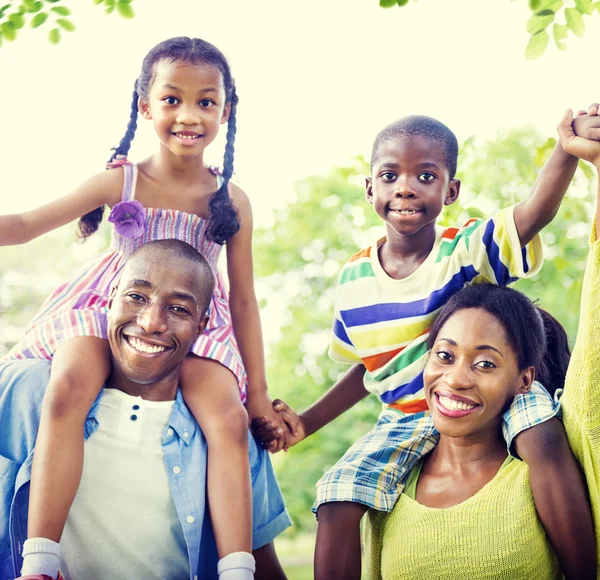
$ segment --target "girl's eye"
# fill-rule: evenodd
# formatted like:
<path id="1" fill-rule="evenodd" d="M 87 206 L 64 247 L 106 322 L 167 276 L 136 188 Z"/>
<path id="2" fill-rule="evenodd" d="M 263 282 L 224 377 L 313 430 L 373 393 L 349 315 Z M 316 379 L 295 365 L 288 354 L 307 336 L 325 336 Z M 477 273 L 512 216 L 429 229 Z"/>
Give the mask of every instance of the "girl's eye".
<path id="1" fill-rule="evenodd" d="M 429 172 L 424 172 L 419 175 L 419 179 L 422 181 L 428 182 L 433 180 L 435 179 L 435 175 Z"/>
<path id="2" fill-rule="evenodd" d="M 178 103 L 178 99 L 174 97 L 170 96 L 168 96 L 161 99 L 169 105 L 175 105 Z"/>
<path id="3" fill-rule="evenodd" d="M 200 101 L 200 106 L 204 108 L 207 108 L 212 106 L 215 104 L 214 101 L 213 101 L 209 99 L 204 99 Z"/>
<path id="4" fill-rule="evenodd" d="M 481 360 L 476 363 L 476 367 L 477 366 L 484 369 L 491 369 L 496 368 L 496 365 L 492 362 L 488 360 Z"/>
<path id="5" fill-rule="evenodd" d="M 391 182 L 395 180 L 396 176 L 393 172 L 386 172 L 382 174 L 381 175 L 381 179 L 385 182 Z"/>

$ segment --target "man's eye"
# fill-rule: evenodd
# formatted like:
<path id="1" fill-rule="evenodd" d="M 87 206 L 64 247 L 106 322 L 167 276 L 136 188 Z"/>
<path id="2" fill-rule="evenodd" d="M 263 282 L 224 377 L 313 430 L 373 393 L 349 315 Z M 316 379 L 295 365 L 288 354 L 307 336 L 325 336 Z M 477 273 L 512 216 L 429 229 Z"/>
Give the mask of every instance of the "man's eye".
<path id="1" fill-rule="evenodd" d="M 144 300 L 144 297 L 141 295 L 137 293 L 132 292 L 127 294 L 127 297 L 133 301 L 139 302 Z"/>
<path id="2" fill-rule="evenodd" d="M 200 106 L 204 108 L 207 108 L 212 106 L 215 104 L 214 101 L 213 101 L 209 99 L 204 99 L 200 101 Z"/>
<path id="3" fill-rule="evenodd" d="M 429 172 L 424 172 L 419 175 L 419 179 L 426 182 L 431 181 L 435 179 L 435 175 Z"/>
<path id="4" fill-rule="evenodd" d="M 161 99 L 165 102 L 170 105 L 174 105 L 178 103 L 178 99 L 174 97 L 170 96 L 168 96 Z"/>
<path id="5" fill-rule="evenodd" d="M 387 182 L 391 182 L 395 180 L 396 176 L 393 172 L 386 172 L 380 175 L 383 181 Z"/>
<path id="6" fill-rule="evenodd" d="M 189 312 L 186 308 L 179 306 L 172 306 L 171 309 L 171 311 L 175 312 L 177 314 L 182 314 L 186 315 L 190 313 Z"/>

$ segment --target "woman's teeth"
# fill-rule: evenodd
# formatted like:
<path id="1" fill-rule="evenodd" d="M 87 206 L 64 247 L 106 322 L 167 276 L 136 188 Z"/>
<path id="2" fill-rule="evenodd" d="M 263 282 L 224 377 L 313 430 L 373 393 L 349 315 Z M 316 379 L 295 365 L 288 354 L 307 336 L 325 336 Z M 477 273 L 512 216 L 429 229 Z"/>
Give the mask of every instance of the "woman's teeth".
<path id="1" fill-rule="evenodd" d="M 128 343 L 136 350 L 140 352 L 154 354 L 166 350 L 165 346 L 152 345 L 141 340 L 135 337 L 127 337 Z"/>
<path id="2" fill-rule="evenodd" d="M 477 405 L 470 405 L 461 401 L 457 401 L 449 398 L 442 395 L 438 395 L 439 401 L 446 409 L 451 410 L 469 410 L 474 409 Z"/>

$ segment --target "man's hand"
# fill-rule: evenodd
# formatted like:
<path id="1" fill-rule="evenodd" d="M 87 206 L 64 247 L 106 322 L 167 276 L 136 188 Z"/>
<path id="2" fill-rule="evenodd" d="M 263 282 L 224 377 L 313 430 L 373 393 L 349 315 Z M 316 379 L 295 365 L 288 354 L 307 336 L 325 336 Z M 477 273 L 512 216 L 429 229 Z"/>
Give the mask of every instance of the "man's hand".
<path id="1" fill-rule="evenodd" d="M 573 113 L 571 109 L 567 110 L 563 118 L 557 127 L 561 145 L 564 151 L 579 158 L 583 159 L 593 164 L 597 167 L 600 165 L 600 116 L 597 114 L 598 110 L 598 105 L 594 104 L 587 110 L 594 112 L 593 116 L 589 114 L 579 115 L 573 120 Z"/>
<path id="2" fill-rule="evenodd" d="M 280 399 L 276 399 L 273 403 L 273 409 L 278 415 L 284 426 L 285 432 L 285 441 L 282 449 L 286 451 L 291 447 L 306 438 L 306 430 L 302 418 L 290 407 Z M 278 427 L 274 421 L 270 421 L 265 417 L 261 417 L 253 420 L 253 430 L 256 437 L 260 440 L 264 447 L 274 453 L 282 448 L 273 449 L 272 444 L 278 436 Z"/>
<path id="3" fill-rule="evenodd" d="M 286 438 L 283 421 L 280 415 L 274 408 L 274 403 L 266 391 L 261 395 L 254 394 L 248 398 L 247 409 L 249 415 L 251 428 L 255 436 L 263 443 L 263 447 L 269 451 L 274 453 L 283 449 L 286 442 Z M 257 428 L 266 424 L 271 426 L 269 442 L 265 444 L 262 438 L 257 434 Z"/>

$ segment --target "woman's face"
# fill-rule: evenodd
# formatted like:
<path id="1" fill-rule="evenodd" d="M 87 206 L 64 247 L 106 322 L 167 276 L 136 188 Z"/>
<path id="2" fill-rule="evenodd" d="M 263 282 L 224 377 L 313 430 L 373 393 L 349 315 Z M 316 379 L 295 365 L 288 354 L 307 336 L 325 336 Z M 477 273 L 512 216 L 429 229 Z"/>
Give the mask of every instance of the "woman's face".
<path id="1" fill-rule="evenodd" d="M 508 407 L 516 394 L 528 391 L 534 378 L 534 367 L 519 372 L 516 354 L 506 338 L 504 329 L 495 317 L 480 308 L 458 310 L 441 328 L 436 338 L 424 372 L 424 384 L 425 394 L 436 427 L 442 434 L 453 437 L 462 437 L 474 435 L 499 428 L 503 413 Z"/>

